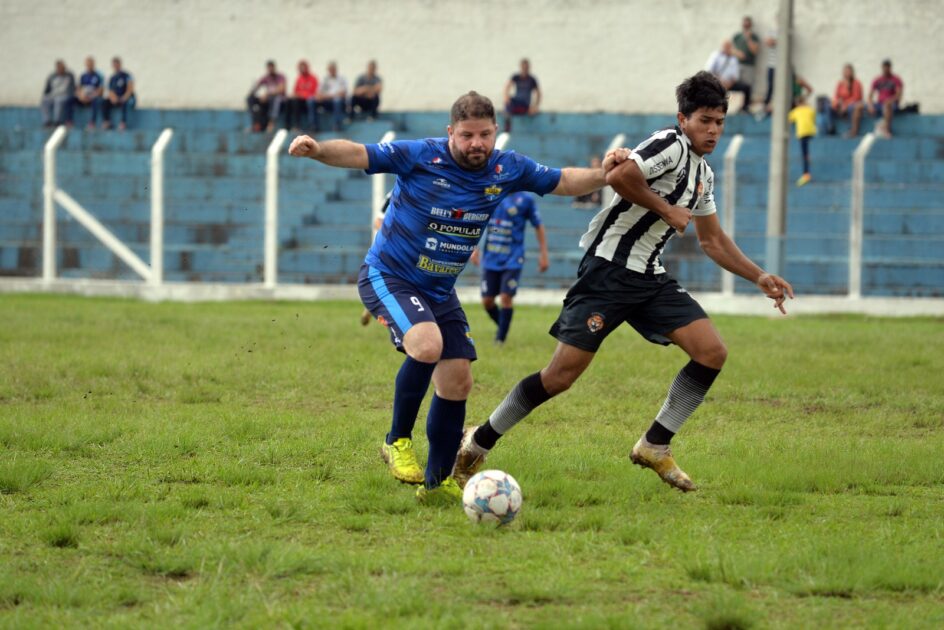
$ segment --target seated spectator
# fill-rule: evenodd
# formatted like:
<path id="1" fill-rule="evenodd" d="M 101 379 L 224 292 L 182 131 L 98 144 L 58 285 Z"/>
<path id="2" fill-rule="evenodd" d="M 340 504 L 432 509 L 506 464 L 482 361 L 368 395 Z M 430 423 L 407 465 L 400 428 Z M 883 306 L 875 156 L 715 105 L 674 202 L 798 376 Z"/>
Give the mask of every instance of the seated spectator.
<path id="1" fill-rule="evenodd" d="M 903 82 L 898 76 L 892 73 L 892 62 L 888 58 L 882 62 L 882 74 L 873 80 L 868 97 L 868 108 L 871 115 L 876 116 L 883 116 L 882 125 L 876 125 L 876 131 L 881 137 L 890 138 L 892 134 L 892 120 L 893 114 L 899 111 L 903 92 Z"/>
<path id="2" fill-rule="evenodd" d="M 299 75 L 295 82 L 293 97 L 290 102 L 288 126 L 292 128 L 305 128 L 317 131 L 318 126 L 316 109 L 317 105 L 316 98 L 318 90 L 318 77 L 311 73 L 307 61 L 303 60 L 298 63 Z M 303 111 L 305 115 L 305 122 L 301 121 Z"/>
<path id="3" fill-rule="evenodd" d="M 368 63 L 366 73 L 361 75 L 357 78 L 351 99 L 351 115 L 353 116 L 357 108 L 370 120 L 375 120 L 380 100 L 380 95 L 383 86 L 382 80 L 376 73 L 377 66 L 375 61 L 371 59 Z"/>
<path id="4" fill-rule="evenodd" d="M 746 98 L 742 109 L 746 112 L 749 105 L 747 99 L 750 94 L 750 87 L 740 82 L 740 63 L 734 52 L 733 46 L 730 40 L 725 40 L 722 44 L 720 50 L 713 51 L 704 69 L 717 78 L 727 90 L 742 92 Z"/>
<path id="5" fill-rule="evenodd" d="M 536 78 L 530 74 L 530 61 L 525 58 L 520 61 L 519 72 L 511 76 L 504 88 L 504 102 L 506 114 L 505 131 L 510 133 L 511 127 L 511 117 L 522 115 L 534 116 L 538 113 L 541 100 L 541 92 Z M 512 96 L 512 88 L 514 88 L 514 93 Z"/>
<path id="6" fill-rule="evenodd" d="M 599 209 L 602 204 L 602 190 L 598 189 L 589 193 L 575 197 L 571 207 L 583 209 Z M 595 156 L 590 159 L 590 167 L 595 169 L 602 168 L 602 161 L 599 157 Z"/>
<path id="7" fill-rule="evenodd" d="M 333 129 L 339 132 L 345 113 L 348 88 L 346 79 L 337 73 L 337 64 L 332 60 L 327 67 L 327 74 L 319 90 L 317 99 L 319 110 L 332 111 Z"/>
<path id="8" fill-rule="evenodd" d="M 247 99 L 247 104 L 252 120 L 252 131 L 260 132 L 264 129 L 272 131 L 281 114 L 286 96 L 286 80 L 283 74 L 277 72 L 275 61 L 269 60 L 266 64 L 266 74 L 255 83 Z"/>
<path id="9" fill-rule="evenodd" d="M 854 137 L 858 135 L 861 118 L 864 107 L 862 83 L 855 77 L 853 66 L 845 63 L 842 73 L 842 78 L 837 84 L 831 104 L 832 117 L 842 118 L 849 116 L 851 120 L 850 130 L 846 133 L 846 137 Z M 835 123 L 831 118 L 830 125 Z"/>
<path id="10" fill-rule="evenodd" d="M 77 107 L 91 107 L 91 115 L 87 127 L 94 130 L 98 120 L 102 106 L 104 90 L 104 76 L 95 69 L 95 63 L 93 57 L 89 56 L 85 60 L 86 71 L 81 75 L 78 89 L 75 96 L 74 102 Z"/>
<path id="11" fill-rule="evenodd" d="M 64 124 L 72 125 L 72 117 L 71 104 L 75 91 L 75 79 L 73 74 L 69 72 L 62 60 L 56 60 L 55 65 L 55 71 L 47 77 L 41 101 L 41 108 L 44 126 L 49 127 Z"/>
<path id="12" fill-rule="evenodd" d="M 108 92 L 103 104 L 103 129 L 110 129 L 112 125 L 111 120 L 111 114 L 112 108 L 119 108 L 121 113 L 119 129 L 123 130 L 127 128 L 128 115 L 130 110 L 134 107 L 136 101 L 134 81 L 131 75 L 122 69 L 122 63 L 120 57 L 114 57 L 112 61 L 113 73 L 108 82 Z"/>

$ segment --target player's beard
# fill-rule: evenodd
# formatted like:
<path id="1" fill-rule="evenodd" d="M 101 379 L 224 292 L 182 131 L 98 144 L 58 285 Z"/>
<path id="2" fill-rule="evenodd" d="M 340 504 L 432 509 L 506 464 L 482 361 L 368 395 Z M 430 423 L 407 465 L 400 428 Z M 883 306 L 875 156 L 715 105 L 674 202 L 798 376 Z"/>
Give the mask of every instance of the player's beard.
<path id="1" fill-rule="evenodd" d="M 479 170 L 485 167 L 490 156 L 490 152 L 486 150 L 475 151 L 471 151 L 464 153 L 453 147 L 452 154 L 457 163 L 463 168 L 469 170 Z"/>

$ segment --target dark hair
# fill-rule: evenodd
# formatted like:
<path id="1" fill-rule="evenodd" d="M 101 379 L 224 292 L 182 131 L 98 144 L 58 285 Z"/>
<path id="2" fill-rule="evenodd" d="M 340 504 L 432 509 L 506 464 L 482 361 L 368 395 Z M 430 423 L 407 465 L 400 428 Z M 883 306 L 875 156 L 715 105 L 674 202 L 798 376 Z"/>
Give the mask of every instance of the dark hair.
<path id="1" fill-rule="evenodd" d="M 461 97 L 451 106 L 451 120 L 450 124 L 454 125 L 458 122 L 471 119 L 489 119 L 494 123 L 496 119 L 494 106 L 490 100 L 474 91 L 471 91 Z"/>
<path id="2" fill-rule="evenodd" d="M 678 111 L 688 118 L 699 108 L 720 109 L 727 114 L 728 98 L 727 91 L 716 77 L 707 71 L 701 71 L 684 80 L 676 89 L 676 95 L 678 103 Z"/>

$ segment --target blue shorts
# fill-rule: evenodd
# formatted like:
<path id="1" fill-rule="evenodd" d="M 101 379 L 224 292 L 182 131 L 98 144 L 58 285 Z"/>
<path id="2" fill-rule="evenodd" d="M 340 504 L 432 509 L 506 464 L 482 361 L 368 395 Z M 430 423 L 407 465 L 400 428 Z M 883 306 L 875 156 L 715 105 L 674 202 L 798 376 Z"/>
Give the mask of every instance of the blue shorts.
<path id="1" fill-rule="evenodd" d="M 443 339 L 442 359 L 466 359 L 473 361 L 478 359 L 466 316 L 454 290 L 445 302 L 439 303 L 430 300 L 410 283 L 365 264 L 360 269 L 358 280 L 358 291 L 363 304 L 378 321 L 388 328 L 392 342 L 398 351 L 404 352 L 402 341 L 405 334 L 412 326 L 421 322 L 433 322 L 438 325 Z"/>
<path id="2" fill-rule="evenodd" d="M 481 287 L 481 295 L 484 297 L 493 297 L 500 294 L 507 294 L 513 296 L 516 294 L 522 269 L 493 270 L 483 269 Z"/>

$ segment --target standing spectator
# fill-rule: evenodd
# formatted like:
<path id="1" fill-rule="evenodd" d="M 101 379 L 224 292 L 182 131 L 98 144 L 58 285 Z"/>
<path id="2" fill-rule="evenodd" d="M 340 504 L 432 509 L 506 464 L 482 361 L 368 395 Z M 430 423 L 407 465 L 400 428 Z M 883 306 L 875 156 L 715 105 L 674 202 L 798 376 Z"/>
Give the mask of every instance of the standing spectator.
<path id="1" fill-rule="evenodd" d="M 102 104 L 104 89 L 104 76 L 95 69 L 94 58 L 90 56 L 85 59 L 86 71 L 81 75 L 74 102 L 77 107 L 91 107 L 91 116 L 87 125 L 89 129 L 94 129 L 98 121 Z"/>
<path id="2" fill-rule="evenodd" d="M 72 125 L 71 103 L 75 92 L 75 79 L 73 74 L 67 70 L 65 63 L 58 59 L 55 63 L 55 71 L 49 75 L 45 84 L 41 104 L 41 108 L 44 126 L 49 127 L 64 124 Z"/>
<path id="3" fill-rule="evenodd" d="M 504 88 L 504 102 L 506 114 L 505 131 L 509 132 L 511 128 L 511 116 L 526 115 L 532 116 L 538 113 L 541 100 L 541 92 L 536 78 L 530 74 L 530 62 L 526 57 L 520 60 L 519 72 L 510 77 Z M 514 95 L 511 94 L 514 86 Z"/>
<path id="4" fill-rule="evenodd" d="M 788 115 L 788 120 L 794 123 L 796 136 L 800 143 L 803 166 L 803 173 L 796 183 L 798 187 L 803 186 L 811 180 L 809 150 L 810 141 L 815 136 L 817 131 L 815 122 L 816 112 L 811 106 L 807 104 L 805 96 L 800 96 L 798 102 Z"/>
<path id="5" fill-rule="evenodd" d="M 121 109 L 121 120 L 119 124 L 119 130 L 126 130 L 129 110 L 135 106 L 135 88 L 132 76 L 122 68 L 122 63 L 120 57 L 114 57 L 112 61 L 113 73 L 109 80 L 107 96 L 103 104 L 103 129 L 111 129 L 111 111 L 113 107 Z"/>
<path id="6" fill-rule="evenodd" d="M 383 86 L 382 80 L 376 73 L 377 66 L 376 61 L 372 60 L 368 62 L 366 73 L 359 76 L 356 81 L 351 100 L 351 116 L 356 108 L 366 115 L 369 120 L 375 120 L 380 100 L 380 95 Z"/>
<path id="7" fill-rule="evenodd" d="M 851 127 L 845 136 L 850 138 L 858 135 L 859 127 L 864 106 L 862 85 L 855 76 L 853 66 L 847 63 L 843 66 L 842 78 L 837 84 L 831 104 L 831 110 L 832 116 L 841 118 L 849 116 L 851 120 Z"/>
<path id="8" fill-rule="evenodd" d="M 259 133 L 264 129 L 272 131 L 281 114 L 286 97 L 286 81 L 285 76 L 277 71 L 275 62 L 270 60 L 266 62 L 266 74 L 255 83 L 247 99 L 247 103 L 252 120 L 252 130 Z"/>
<path id="9" fill-rule="evenodd" d="M 739 59 L 739 76 L 738 80 L 744 94 L 744 106 L 742 111 L 748 114 L 751 103 L 752 91 L 756 74 L 755 65 L 756 57 L 760 47 L 760 41 L 758 37 L 753 31 L 753 25 L 751 16 L 745 16 L 742 20 L 742 30 L 733 36 L 734 55 Z"/>
<path id="10" fill-rule="evenodd" d="M 299 74 L 294 85 L 294 93 L 289 105 L 289 121 L 287 127 L 298 128 L 302 127 L 302 112 L 306 114 L 305 128 L 317 130 L 317 105 L 316 98 L 319 84 L 317 76 L 310 72 L 309 63 L 302 59 L 298 64 L 298 70 Z"/>
<path id="11" fill-rule="evenodd" d="M 903 82 L 898 76 L 892 73 L 892 61 L 886 58 L 882 63 L 882 74 L 873 80 L 868 97 L 868 106 L 870 114 L 874 116 L 883 116 L 883 124 L 875 126 L 878 135 L 889 139 L 892 134 L 892 117 L 900 108 L 900 104 L 903 93 Z"/>
<path id="12" fill-rule="evenodd" d="M 763 111 L 757 115 L 761 116 L 769 115 L 771 111 L 771 102 L 774 88 L 775 70 L 777 62 L 777 50 L 778 32 L 776 27 L 768 29 L 766 38 L 764 42 L 766 47 L 766 77 L 767 81 L 766 92 Z M 775 19 L 779 20 L 779 15 Z"/>
<path id="13" fill-rule="evenodd" d="M 333 129 L 339 132 L 345 114 L 348 85 L 346 79 L 338 74 L 336 61 L 329 61 L 327 68 L 327 74 L 319 90 L 317 98 L 319 109 L 332 112 Z"/>

